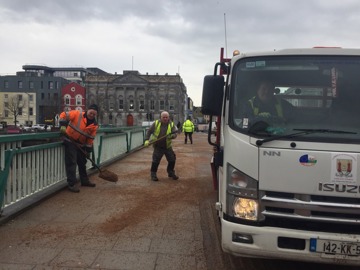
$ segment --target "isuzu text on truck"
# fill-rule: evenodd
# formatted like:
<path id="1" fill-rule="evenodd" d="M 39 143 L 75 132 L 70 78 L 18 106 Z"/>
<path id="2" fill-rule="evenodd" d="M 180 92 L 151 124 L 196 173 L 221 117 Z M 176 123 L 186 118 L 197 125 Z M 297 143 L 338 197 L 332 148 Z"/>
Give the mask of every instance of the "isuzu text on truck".
<path id="1" fill-rule="evenodd" d="M 320 47 L 308 49 L 291 49 L 259 53 L 235 53 L 231 59 L 224 59 L 215 65 L 214 75 L 205 76 L 202 101 L 202 113 L 217 117 L 217 133 L 216 140 L 209 134 L 209 142 L 215 146 L 212 168 L 218 191 L 218 200 L 216 207 L 221 223 L 222 247 L 225 252 L 240 256 L 285 259 L 328 263 L 360 265 L 360 49 L 325 48 Z M 260 113 L 254 101 L 259 84 L 264 81 L 273 83 L 273 99 L 277 102 L 276 113 Z M 281 106 L 284 101 L 293 109 L 290 116 Z"/>

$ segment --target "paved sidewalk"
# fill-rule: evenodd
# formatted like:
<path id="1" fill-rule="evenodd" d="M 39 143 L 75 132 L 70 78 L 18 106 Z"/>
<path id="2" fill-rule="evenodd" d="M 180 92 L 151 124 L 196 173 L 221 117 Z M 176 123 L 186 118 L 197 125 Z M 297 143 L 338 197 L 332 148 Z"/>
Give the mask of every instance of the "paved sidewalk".
<path id="1" fill-rule="evenodd" d="M 18 216 L 0 227 L 0 269 L 137 269 L 165 270 L 174 269 L 194 269 L 198 270 L 219 269 L 228 269 L 219 245 L 216 230 L 215 214 L 213 210 L 216 194 L 213 188 L 209 163 L 212 153 L 212 148 L 207 142 L 207 134 L 194 133 L 194 144 L 184 144 L 182 134 L 174 141 L 174 148 L 177 155 L 176 173 L 181 177 L 176 181 L 169 178 L 166 173 L 166 159 L 162 160 L 158 174 L 159 182 L 150 182 L 151 147 L 144 148 L 106 168 L 119 175 L 119 182 L 113 183 L 104 181 L 95 174 L 90 179 L 97 184 L 96 188 L 80 187 L 80 193 L 74 194 L 65 189 Z"/>

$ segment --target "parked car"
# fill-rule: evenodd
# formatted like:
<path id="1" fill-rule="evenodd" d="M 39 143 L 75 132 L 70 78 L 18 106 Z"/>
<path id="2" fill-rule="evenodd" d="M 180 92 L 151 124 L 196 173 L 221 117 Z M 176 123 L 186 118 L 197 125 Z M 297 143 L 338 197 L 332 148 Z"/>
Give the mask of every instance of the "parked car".
<path id="1" fill-rule="evenodd" d="M 149 127 L 155 122 L 153 121 L 143 121 L 142 123 L 142 127 Z"/>
<path id="2" fill-rule="evenodd" d="M 6 129 L 6 133 L 9 134 L 18 134 L 22 133 L 22 129 L 18 126 L 14 125 L 7 125 Z"/>
<path id="3" fill-rule="evenodd" d="M 32 124 L 32 129 L 35 131 L 45 131 L 45 124 L 34 124 L 33 126 Z"/>
<path id="4" fill-rule="evenodd" d="M 23 125 L 22 130 L 26 132 L 30 132 L 33 131 L 33 130 L 31 126 L 24 126 Z"/>

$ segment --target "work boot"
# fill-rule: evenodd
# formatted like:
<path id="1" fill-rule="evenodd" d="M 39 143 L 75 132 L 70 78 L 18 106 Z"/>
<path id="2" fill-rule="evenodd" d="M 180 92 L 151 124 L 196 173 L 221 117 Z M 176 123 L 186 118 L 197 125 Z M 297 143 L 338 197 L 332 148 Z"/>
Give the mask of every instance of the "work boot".
<path id="1" fill-rule="evenodd" d="M 80 191 L 78 187 L 74 185 L 71 186 L 70 184 L 68 187 L 68 190 L 75 193 L 79 193 Z"/>
<path id="2" fill-rule="evenodd" d="M 156 173 L 157 172 L 151 172 L 151 180 L 154 181 L 158 181 L 158 179 Z"/>
<path id="3" fill-rule="evenodd" d="M 89 181 L 88 181 L 81 183 L 81 186 L 91 187 L 95 187 L 96 185 L 96 184 Z"/>
<path id="4" fill-rule="evenodd" d="M 175 173 L 174 171 L 170 171 L 172 172 L 168 172 L 168 177 L 173 179 L 174 180 L 178 180 L 179 178 Z"/>

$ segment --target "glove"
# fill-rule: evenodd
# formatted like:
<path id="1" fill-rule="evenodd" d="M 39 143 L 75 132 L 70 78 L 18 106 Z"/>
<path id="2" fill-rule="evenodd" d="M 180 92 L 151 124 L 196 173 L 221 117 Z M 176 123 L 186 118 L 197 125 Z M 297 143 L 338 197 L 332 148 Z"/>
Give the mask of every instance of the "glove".
<path id="1" fill-rule="evenodd" d="M 150 146 L 149 145 L 149 140 L 145 140 L 144 145 L 146 147 Z"/>
<path id="2" fill-rule="evenodd" d="M 174 139 L 174 135 L 172 134 L 170 134 L 166 136 L 170 139 Z"/>
<path id="3" fill-rule="evenodd" d="M 66 126 L 61 126 L 60 129 L 60 133 L 62 134 L 66 134 Z"/>

